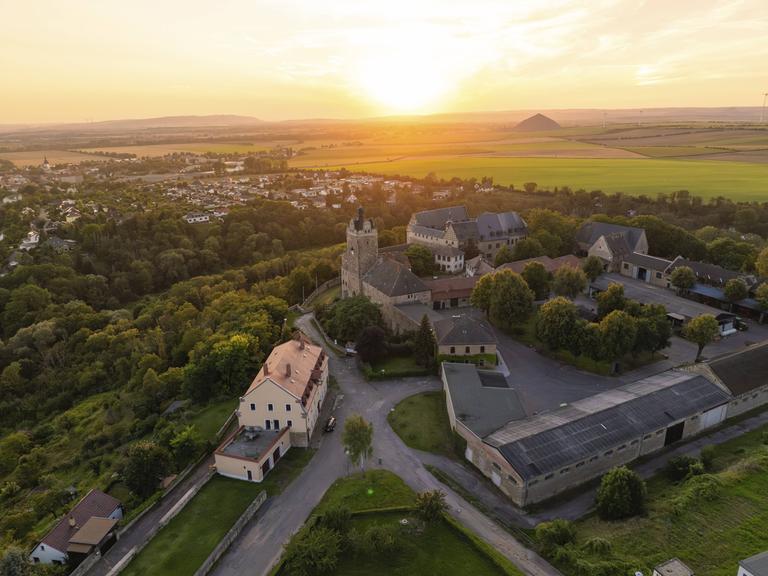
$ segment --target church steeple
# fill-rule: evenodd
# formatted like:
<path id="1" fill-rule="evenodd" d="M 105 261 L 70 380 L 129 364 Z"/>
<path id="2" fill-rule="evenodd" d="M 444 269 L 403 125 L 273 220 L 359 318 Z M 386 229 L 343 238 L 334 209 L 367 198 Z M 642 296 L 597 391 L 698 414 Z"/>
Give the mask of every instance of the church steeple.
<path id="1" fill-rule="evenodd" d="M 357 216 L 351 219 L 347 229 L 347 248 L 342 257 L 341 281 L 342 297 L 354 296 L 362 293 L 362 278 L 375 263 L 378 256 L 378 234 L 372 219 L 365 219 L 362 205 L 357 211 Z"/>

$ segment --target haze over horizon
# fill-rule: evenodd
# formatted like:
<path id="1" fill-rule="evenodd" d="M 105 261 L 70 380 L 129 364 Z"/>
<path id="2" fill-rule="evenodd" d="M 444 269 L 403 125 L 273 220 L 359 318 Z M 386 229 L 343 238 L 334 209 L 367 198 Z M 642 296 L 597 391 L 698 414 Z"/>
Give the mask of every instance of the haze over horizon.
<path id="1" fill-rule="evenodd" d="M 388 3 L 341 1 L 329 2 L 227 0 L 216 5 L 138 0 L 129 4 L 43 1 L 8 5 L 0 22 L 0 72 L 7 81 L 0 95 L 0 123 L 74 122 L 184 115 L 239 114 L 270 120 L 325 117 L 345 118 L 523 109 L 759 106 L 768 87 L 768 43 L 763 40 L 768 24 L 768 6 L 761 0 L 716 1 L 604 0 L 589 3 L 570 0 L 516 3 L 490 0 L 462 3 L 392 1 Z"/>

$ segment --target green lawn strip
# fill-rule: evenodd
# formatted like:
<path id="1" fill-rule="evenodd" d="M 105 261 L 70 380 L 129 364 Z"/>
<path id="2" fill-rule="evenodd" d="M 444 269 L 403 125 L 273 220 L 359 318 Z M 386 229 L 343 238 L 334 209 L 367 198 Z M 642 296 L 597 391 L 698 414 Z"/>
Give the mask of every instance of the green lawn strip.
<path id="1" fill-rule="evenodd" d="M 402 539 L 402 551 L 385 558 L 379 557 L 363 557 L 352 555 L 342 555 L 334 576 L 409 576 L 417 574 L 421 576 L 497 576 L 512 575 L 517 576 L 521 572 L 503 569 L 498 563 L 487 554 L 487 550 L 480 548 L 474 535 L 468 535 L 465 530 L 452 526 L 446 521 L 441 521 L 425 526 L 422 533 L 411 532 Z M 401 512 L 385 512 L 372 515 L 359 516 L 353 519 L 353 528 L 362 529 L 374 524 L 381 525 L 391 524 L 399 526 L 399 521 L 408 514 Z M 401 529 L 410 531 L 409 527 Z"/>
<path id="2" fill-rule="evenodd" d="M 403 400 L 388 414 L 387 419 L 391 427 L 401 438 L 406 445 L 415 449 L 444 455 L 452 458 L 456 457 L 452 433 L 446 408 L 444 392 L 438 391 L 413 395 Z"/>
<path id="3" fill-rule="evenodd" d="M 161 530 L 136 558 L 130 562 L 123 574 L 128 576 L 146 574 L 160 575 L 178 575 L 193 574 L 257 495 L 264 489 L 269 496 L 277 495 L 300 474 L 313 455 L 314 451 L 296 448 L 289 450 L 263 482 L 256 484 L 215 475 L 169 524 Z"/>
<path id="4" fill-rule="evenodd" d="M 371 365 L 363 364 L 363 371 L 367 379 L 385 379 L 397 377 L 422 376 L 430 373 L 430 370 L 417 364 L 413 356 L 390 356 Z"/>
<path id="5" fill-rule="evenodd" d="M 413 506 L 415 502 L 415 494 L 400 477 L 388 471 L 376 469 L 338 479 L 331 486 L 312 514 L 321 514 L 326 510 L 342 506 L 346 507 L 354 512 L 376 509 L 404 506 Z"/>
<path id="6" fill-rule="evenodd" d="M 313 308 L 317 306 L 330 304 L 340 297 L 341 293 L 341 288 L 339 284 L 330 288 L 317 295 L 313 300 L 309 303 Z"/>
<path id="7" fill-rule="evenodd" d="M 263 488 L 261 485 L 223 477 L 215 475 L 184 508 L 178 515 L 169 522 L 127 567 L 122 573 L 125 576 L 142 576 L 146 574 L 175 576 L 192 575 L 212 551 L 238 518 Z"/>
<path id="8" fill-rule="evenodd" d="M 230 398 L 214 402 L 198 411 L 187 416 L 187 422 L 195 427 L 203 441 L 210 441 L 215 443 L 217 439 L 216 434 L 237 406 L 237 400 Z"/>
<path id="9" fill-rule="evenodd" d="M 657 475 L 648 482 L 649 503 L 647 516 L 619 522 L 605 522 L 593 515 L 576 523 L 579 546 L 594 536 L 606 539 L 612 544 L 612 551 L 604 558 L 581 551 L 579 556 L 591 562 L 619 559 L 631 564 L 632 569 L 650 571 L 654 565 L 673 557 L 679 557 L 697 573 L 715 576 L 730 576 L 735 573 L 738 561 L 768 548 L 768 463 L 768 447 L 764 443 L 767 426 L 714 448 L 714 476 L 721 486 L 719 494 L 713 497 L 696 497 L 681 505 L 681 501 L 690 491 L 688 483 L 673 484 L 663 475 Z M 573 570 L 563 566 L 564 574 L 577 574 Z"/>

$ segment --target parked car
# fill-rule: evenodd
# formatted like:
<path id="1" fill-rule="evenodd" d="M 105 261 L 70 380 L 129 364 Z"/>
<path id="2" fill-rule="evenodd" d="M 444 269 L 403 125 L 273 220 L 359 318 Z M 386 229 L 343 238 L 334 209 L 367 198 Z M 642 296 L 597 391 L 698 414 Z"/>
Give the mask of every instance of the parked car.
<path id="1" fill-rule="evenodd" d="M 336 418 L 332 416 L 327 420 L 324 429 L 325 432 L 333 432 L 336 426 Z"/>

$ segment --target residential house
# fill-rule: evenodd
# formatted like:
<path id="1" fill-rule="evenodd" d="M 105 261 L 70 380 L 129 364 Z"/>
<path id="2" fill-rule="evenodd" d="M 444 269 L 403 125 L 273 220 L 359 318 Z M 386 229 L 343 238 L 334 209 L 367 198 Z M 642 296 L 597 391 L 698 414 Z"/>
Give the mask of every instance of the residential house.
<path id="1" fill-rule="evenodd" d="M 635 252 L 632 252 L 625 255 L 622 259 L 619 271 L 622 275 L 661 287 L 670 287 L 667 270 L 672 263 L 671 261 L 661 258 Z"/>
<path id="2" fill-rule="evenodd" d="M 461 308 L 471 306 L 470 300 L 473 289 L 479 279 L 479 276 L 464 276 L 462 277 L 446 277 L 424 280 L 425 286 L 430 290 L 432 307 L 435 310 L 440 310 L 452 308 Z"/>
<path id="3" fill-rule="evenodd" d="M 303 334 L 299 332 L 292 339 L 274 348 L 246 392 L 240 399 L 237 414 L 239 426 L 215 451 L 216 472 L 225 476 L 256 482 L 260 482 L 291 446 L 308 447 L 318 420 L 322 403 L 327 393 L 328 377 L 328 359 L 321 347 L 314 344 Z"/>
<path id="4" fill-rule="evenodd" d="M 497 349 L 497 340 L 492 330 L 485 321 L 466 315 L 460 315 L 435 322 L 434 327 L 439 356 L 477 356 L 496 357 Z M 495 359 L 491 362 L 495 365 Z"/>
<path id="5" fill-rule="evenodd" d="M 575 237 L 579 253 L 584 254 L 588 254 L 590 250 L 601 237 L 610 236 L 620 236 L 624 239 L 628 253 L 635 252 L 643 254 L 647 254 L 649 249 L 646 234 L 644 229 L 608 223 L 593 221 L 589 221 L 584 223 L 577 232 Z M 624 250 L 623 245 L 620 250 Z"/>
<path id="6" fill-rule="evenodd" d="M 185 221 L 190 224 L 202 223 L 206 223 L 210 221 L 210 215 L 205 213 L 199 212 L 192 212 L 194 213 L 189 213 L 184 216 Z"/>
<path id="7" fill-rule="evenodd" d="M 66 516 L 55 525 L 32 550 L 30 558 L 33 563 L 54 564 L 79 563 L 92 553 L 103 550 L 115 540 L 114 531 L 115 525 L 123 516 L 123 509 L 119 500 L 103 492 L 93 489 L 75 505 Z"/>

